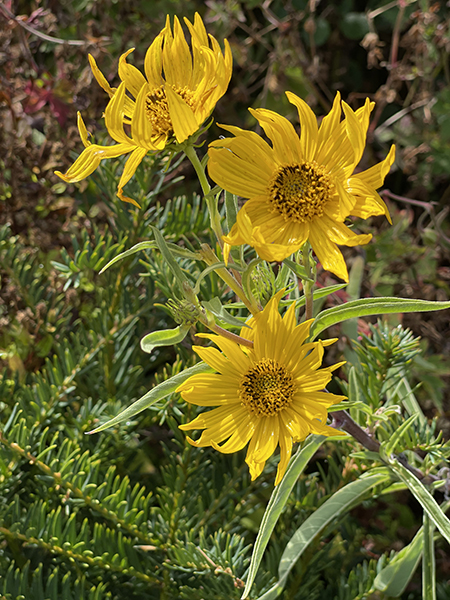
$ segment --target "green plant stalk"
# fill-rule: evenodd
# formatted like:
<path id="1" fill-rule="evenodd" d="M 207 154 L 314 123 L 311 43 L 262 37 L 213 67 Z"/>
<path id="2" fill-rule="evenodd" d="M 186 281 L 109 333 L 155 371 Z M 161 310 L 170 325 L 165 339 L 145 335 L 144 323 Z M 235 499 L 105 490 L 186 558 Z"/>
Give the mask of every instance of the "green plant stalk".
<path id="1" fill-rule="evenodd" d="M 435 564 L 434 541 L 433 535 L 435 527 L 427 512 L 425 510 L 423 515 L 424 531 L 424 540 L 422 562 L 422 596 L 423 600 L 436 600 L 436 581 Z"/>
<path id="2" fill-rule="evenodd" d="M 306 242 L 303 246 L 301 250 L 302 258 L 302 262 L 307 272 L 307 276 L 314 281 L 309 281 L 308 279 L 302 280 L 302 284 L 304 292 L 305 298 L 305 320 L 309 320 L 313 318 L 313 296 L 315 281 L 315 275 L 313 271 L 311 263 L 312 259 L 311 254 L 310 256 L 311 248 L 309 242 Z"/>
<path id="3" fill-rule="evenodd" d="M 188 145 L 184 150 L 185 154 L 190 161 L 194 168 L 198 177 L 204 197 L 206 201 L 210 217 L 211 227 L 215 234 L 221 248 L 223 248 L 223 242 L 222 238 L 223 232 L 220 220 L 220 216 L 217 208 L 217 204 L 215 198 L 210 196 L 211 188 L 206 176 L 205 170 L 195 151 L 194 147 Z"/>
<path id="4" fill-rule="evenodd" d="M 213 326 L 208 326 L 213 332 L 232 341 L 250 348 L 253 348 L 254 345 L 253 342 L 224 329 L 218 325 L 214 324 Z"/>
<path id="5" fill-rule="evenodd" d="M 247 297 L 242 287 L 229 272 L 226 268 L 218 268 L 214 270 L 217 274 L 235 293 L 251 313 L 253 315 L 260 312 L 258 306 Z M 201 255 L 206 264 L 211 265 L 220 262 L 218 258 L 211 248 L 206 244 L 202 244 Z"/>

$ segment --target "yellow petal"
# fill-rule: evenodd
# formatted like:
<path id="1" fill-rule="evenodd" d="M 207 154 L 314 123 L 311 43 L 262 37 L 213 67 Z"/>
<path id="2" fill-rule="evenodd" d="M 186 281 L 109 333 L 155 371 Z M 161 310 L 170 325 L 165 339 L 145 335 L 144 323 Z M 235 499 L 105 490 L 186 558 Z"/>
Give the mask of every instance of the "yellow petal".
<path id="1" fill-rule="evenodd" d="M 152 90 L 159 87 L 164 83 L 162 76 L 162 46 L 164 38 L 164 29 L 154 40 L 147 50 L 144 62 L 144 67 L 149 86 Z"/>
<path id="2" fill-rule="evenodd" d="M 255 422 L 248 413 L 237 426 L 235 431 L 226 443 L 221 446 L 213 440 L 211 445 L 217 450 L 224 454 L 228 454 L 239 451 L 246 446 L 254 433 L 256 426 Z"/>
<path id="3" fill-rule="evenodd" d="M 328 229 L 322 225 L 322 218 L 317 218 L 311 223 L 309 240 L 313 249 L 324 269 L 332 272 L 348 283 L 348 271 L 342 254 L 334 242 L 332 242 L 329 236 Z"/>
<path id="4" fill-rule="evenodd" d="M 98 67 L 94 58 L 91 54 L 88 54 L 88 59 L 94 76 L 101 88 L 111 97 L 114 95 L 115 89 L 111 87 L 107 80 L 102 73 Z"/>
<path id="5" fill-rule="evenodd" d="M 136 107 L 133 116 L 131 127 L 132 138 L 136 145 L 140 146 L 149 150 L 159 150 L 164 148 L 167 139 L 167 135 L 163 137 L 156 143 L 156 139 L 157 137 L 147 116 L 146 111 L 146 103 L 147 95 L 152 91 L 146 83 L 141 89 L 136 100 Z"/>
<path id="6" fill-rule="evenodd" d="M 258 121 L 271 141 L 273 146 L 275 160 L 282 165 L 285 164 L 298 163 L 302 158 L 302 152 L 299 138 L 292 124 L 285 118 L 272 111 L 264 109 L 256 109 L 258 110 L 248 109 L 251 113 Z"/>
<path id="7" fill-rule="evenodd" d="M 193 109 L 185 102 L 181 96 L 175 93 L 168 85 L 165 90 L 167 100 L 174 133 L 178 143 L 181 143 L 198 130 L 201 123 L 198 123 Z"/>
<path id="8" fill-rule="evenodd" d="M 283 420 L 280 419 L 280 431 L 279 435 L 280 453 L 280 461 L 278 465 L 276 478 L 275 481 L 275 486 L 280 483 L 285 473 L 291 456 L 292 450 L 292 438 L 285 426 Z"/>
<path id="9" fill-rule="evenodd" d="M 361 123 L 351 108 L 346 102 L 342 102 L 342 105 L 345 116 L 345 120 L 346 132 L 354 151 L 353 167 L 357 165 L 361 159 L 365 145 L 365 133 L 361 124 Z"/>
<path id="10" fill-rule="evenodd" d="M 318 133 L 317 153 L 316 160 L 321 161 L 321 154 L 324 147 L 329 147 L 330 142 L 334 137 L 338 131 L 341 117 L 341 97 L 339 92 L 337 91 L 331 111 L 322 120 Z"/>
<path id="11" fill-rule="evenodd" d="M 79 181 L 90 175 L 99 165 L 101 161 L 106 158 L 115 158 L 134 150 L 133 146 L 123 144 L 119 144 L 111 146 L 103 146 L 91 144 L 84 150 L 65 174 L 55 170 L 55 174 L 65 181 L 71 183 Z"/>
<path id="12" fill-rule="evenodd" d="M 208 173 L 213 180 L 224 189 L 245 198 L 266 194 L 268 186 L 273 169 L 269 171 L 255 161 L 256 149 L 251 147 L 242 140 L 235 139 L 231 140 L 219 140 L 223 148 L 217 148 L 217 141 L 209 147 Z M 251 156 L 254 160 L 249 160 Z"/>
<path id="13" fill-rule="evenodd" d="M 338 244 L 350 246 L 363 245 L 369 243 L 372 238 L 372 234 L 366 234 L 358 235 L 356 234 L 344 224 L 332 220 L 328 216 L 324 215 L 320 220 L 322 229 L 327 231 L 327 234 L 331 241 Z"/>
<path id="14" fill-rule="evenodd" d="M 136 98 L 142 86 L 147 83 L 143 75 L 137 68 L 132 65 L 127 63 L 126 60 L 127 56 L 134 51 L 134 47 L 123 54 L 122 55 L 119 60 L 119 64 L 118 68 L 119 76 L 124 83 L 126 87 L 132 94 Z"/>
<path id="15" fill-rule="evenodd" d="M 117 196 L 122 200 L 133 204 L 138 207 L 140 207 L 138 203 L 134 200 L 130 198 L 123 195 L 123 188 L 133 175 L 144 157 L 147 153 L 147 149 L 138 147 L 133 151 L 125 164 L 118 186 L 118 191 Z"/>
<path id="16" fill-rule="evenodd" d="M 313 160 L 316 152 L 318 137 L 318 129 L 316 116 L 309 106 L 301 98 L 290 92 L 286 92 L 289 101 L 297 107 L 301 129 L 300 143 L 303 160 Z"/>
<path id="17" fill-rule="evenodd" d="M 91 145 L 91 143 L 88 138 L 88 132 L 83 120 L 80 112 L 78 110 L 77 115 L 77 124 L 81 139 L 83 144 L 86 148 Z"/>
<path id="18" fill-rule="evenodd" d="M 135 145 L 132 139 L 124 133 L 123 122 L 125 95 L 126 88 L 123 82 L 119 87 L 114 95 L 109 102 L 105 110 L 105 124 L 108 130 L 108 132 L 115 141 L 126 144 Z"/>

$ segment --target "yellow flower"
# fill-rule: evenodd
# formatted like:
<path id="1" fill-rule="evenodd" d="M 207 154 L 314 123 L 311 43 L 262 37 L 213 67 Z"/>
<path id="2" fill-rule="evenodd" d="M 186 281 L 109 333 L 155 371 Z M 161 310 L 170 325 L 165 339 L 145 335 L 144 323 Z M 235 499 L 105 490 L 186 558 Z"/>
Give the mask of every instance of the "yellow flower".
<path id="1" fill-rule="evenodd" d="M 119 76 L 122 82 L 117 89 L 111 87 L 97 66 L 93 57 L 89 56 L 91 67 L 98 82 L 111 98 L 105 111 L 105 124 L 110 135 L 118 144 L 111 146 L 102 146 L 88 142 L 88 134 L 82 119 L 78 114 L 78 126 L 85 149 L 66 173 L 56 172 L 66 182 L 80 181 L 92 173 L 104 158 L 114 158 L 124 154 L 131 153 L 125 165 L 118 187 L 118 196 L 123 200 L 138 205 L 135 201 L 123 195 L 123 188 L 133 175 L 147 152 L 162 150 L 168 142 L 175 141 L 180 144 L 197 131 L 210 114 L 227 89 L 232 69 L 231 51 L 228 42 L 224 40 L 225 50 L 223 54 L 216 39 L 207 35 L 201 16 L 196 12 L 193 25 L 185 18 L 191 37 L 191 51 L 186 41 L 179 20 L 175 17 L 173 34 L 168 16 L 164 28 L 148 49 L 145 59 L 145 77 L 137 68 L 126 62 L 126 58 L 134 49 L 128 51 L 119 59 Z M 124 124 L 130 125 L 130 136 L 124 131 Z"/>
<path id="2" fill-rule="evenodd" d="M 197 355 L 219 373 L 193 375 L 177 389 L 184 400 L 195 405 L 219 407 L 200 415 L 188 424 L 180 426 L 181 430 L 205 429 L 197 442 L 187 438 L 192 445 L 199 447 L 211 446 L 223 453 L 232 453 L 240 450 L 249 442 L 246 460 L 253 480 L 261 474 L 266 461 L 280 444 L 280 458 L 275 485 L 280 482 L 286 470 L 291 454 L 293 442 L 303 441 L 310 432 L 326 436 L 344 434 L 326 425 L 327 408 L 345 397 L 322 391 L 331 379 L 331 373 L 343 363 L 320 369 L 325 347 L 337 340 L 329 340 L 306 343 L 312 320 L 296 326 L 294 302 L 282 318 L 278 311 L 279 300 L 284 293 L 283 289 L 271 299 L 264 309 L 247 323 L 251 328 L 244 327 L 239 335 L 253 342 L 253 349 L 216 335 L 200 334 L 215 343 L 223 353 L 214 348 L 194 347 Z M 228 439 L 222 446 L 218 444 Z"/>
<path id="3" fill-rule="evenodd" d="M 301 132 L 300 138 L 288 120 L 274 112 L 266 109 L 249 110 L 255 117 L 272 143 L 272 147 L 255 133 L 230 126 L 221 126 L 236 137 L 217 141 L 210 144 L 208 168 L 211 178 L 227 191 L 249 199 L 238 213 L 237 221 L 228 236 L 224 236 L 226 259 L 231 245 L 249 244 L 255 248 L 261 258 L 270 261 L 281 261 L 300 248 L 308 240 L 324 268 L 348 281 L 347 267 L 337 244 L 352 246 L 369 243 L 371 235 L 357 235 L 343 223 L 348 216 L 366 217 L 383 214 L 390 220 L 386 205 L 376 191 L 382 184 L 395 158 L 394 145 L 385 160 L 361 173 L 353 173 L 363 154 L 370 113 L 374 105 L 367 99 L 363 107 L 354 112 L 346 103 L 342 102 L 345 117 L 341 122 L 341 103 L 339 92 L 336 96 L 331 112 L 323 119 L 319 129 L 314 113 L 304 101 L 288 91 L 287 98 L 298 110 Z"/>

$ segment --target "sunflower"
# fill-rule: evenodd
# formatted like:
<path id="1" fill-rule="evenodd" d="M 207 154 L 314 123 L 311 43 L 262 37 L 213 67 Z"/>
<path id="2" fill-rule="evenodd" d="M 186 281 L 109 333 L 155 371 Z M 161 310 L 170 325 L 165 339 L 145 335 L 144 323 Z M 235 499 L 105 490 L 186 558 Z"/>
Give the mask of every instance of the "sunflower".
<path id="1" fill-rule="evenodd" d="M 228 236 L 224 236 L 226 260 L 231 245 L 250 244 L 263 260 L 281 261 L 300 248 L 308 240 L 323 267 L 348 282 L 347 266 L 337 244 L 351 246 L 368 243 L 373 236 L 356 234 L 343 223 L 348 216 L 366 217 L 383 214 L 390 220 L 386 205 L 376 191 L 382 184 L 395 158 L 395 149 L 393 145 L 385 160 L 360 173 L 353 173 L 363 154 L 370 113 L 374 105 L 367 98 L 363 107 L 354 112 L 337 94 L 330 112 L 323 120 L 319 129 L 314 113 L 304 101 L 292 93 L 287 92 L 288 100 L 298 108 L 301 133 L 299 137 L 290 122 L 273 111 L 262 109 L 250 110 L 272 143 L 272 147 L 255 133 L 231 126 L 220 126 L 236 137 L 214 141 L 209 148 L 208 172 L 214 181 L 228 191 L 248 199 L 237 215 L 237 221 Z M 341 121 L 341 104 L 345 118 Z"/>
<path id="2" fill-rule="evenodd" d="M 138 205 L 135 201 L 123 195 L 123 188 L 133 175 L 147 152 L 161 150 L 170 142 L 175 141 L 179 144 L 198 131 L 228 87 L 232 69 L 231 51 L 228 42 L 224 40 L 225 52 L 221 51 L 219 44 L 213 36 L 208 37 L 200 15 L 195 13 L 194 25 L 185 19 L 190 32 L 192 51 L 188 46 L 179 20 L 175 17 L 173 34 L 168 16 L 164 28 L 156 38 L 147 51 L 144 64 L 146 77 L 134 66 L 127 63 L 126 59 L 133 49 L 122 55 L 119 61 L 119 76 L 122 82 L 117 89 L 111 87 L 97 66 L 93 57 L 89 55 L 92 71 L 99 84 L 110 96 L 110 101 L 105 111 L 105 123 L 110 136 L 118 143 L 109 147 L 89 143 L 87 130 L 82 119 L 78 114 L 78 127 L 85 149 L 66 173 L 56 172 L 64 181 L 72 183 L 83 179 L 92 173 L 104 158 L 112 158 L 131 153 L 125 165 L 118 187 L 118 196 L 123 200 Z M 130 136 L 124 131 L 124 124 L 130 125 Z"/>
<path id="3" fill-rule="evenodd" d="M 323 391 L 331 379 L 333 371 L 344 363 L 320 369 L 325 347 L 337 340 L 328 340 L 306 343 L 312 320 L 296 325 L 294 302 L 281 318 L 278 309 L 279 301 L 284 293 L 283 289 L 269 301 L 264 310 L 248 321 L 249 327 L 242 328 L 240 336 L 253 342 L 253 348 L 246 347 L 223 337 L 211 334 L 198 334 L 213 341 L 223 353 L 214 348 L 193 347 L 200 358 L 218 372 L 190 376 L 178 389 L 185 401 L 200 406 L 217 406 L 213 410 L 201 414 L 191 422 L 181 426 L 181 430 L 204 429 L 198 442 L 187 438 L 192 445 L 199 447 L 211 446 L 223 453 L 232 453 L 240 450 L 249 442 L 246 460 L 253 480 L 261 474 L 265 463 L 280 444 L 280 458 L 275 485 L 280 482 L 286 470 L 291 454 L 293 442 L 303 441 L 310 432 L 326 436 L 344 434 L 326 425 L 328 407 L 345 398 Z"/>

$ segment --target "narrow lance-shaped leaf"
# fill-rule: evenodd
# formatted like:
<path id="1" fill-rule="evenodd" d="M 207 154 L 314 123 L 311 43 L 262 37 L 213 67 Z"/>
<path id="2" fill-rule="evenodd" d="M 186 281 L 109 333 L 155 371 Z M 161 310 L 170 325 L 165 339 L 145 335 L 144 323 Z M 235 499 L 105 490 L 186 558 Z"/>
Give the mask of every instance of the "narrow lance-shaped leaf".
<path id="1" fill-rule="evenodd" d="M 142 350 L 146 353 L 151 353 L 154 348 L 160 346 L 167 346 L 176 344 L 184 340 L 190 329 L 190 325 L 181 325 L 173 329 L 162 330 L 151 332 L 141 339 L 140 344 Z"/>
<path id="2" fill-rule="evenodd" d="M 400 551 L 391 561 L 391 562 L 378 573 L 374 581 L 374 585 L 375 589 L 383 592 L 389 597 L 398 597 L 403 593 L 412 577 L 421 559 L 423 547 L 423 526 L 417 533 L 411 542 Z"/>
<path id="3" fill-rule="evenodd" d="M 187 283 L 187 279 L 168 247 L 163 237 L 157 228 L 153 227 L 152 228 L 156 243 L 164 258 L 176 279 L 181 287 L 183 286 L 183 283 Z"/>
<path id="4" fill-rule="evenodd" d="M 200 286 L 201 282 L 208 274 L 217 270 L 217 269 L 221 269 L 226 268 L 225 262 L 217 262 L 207 267 L 197 276 L 197 280 L 196 284 L 194 288 L 194 292 L 197 296 L 200 291 Z M 233 268 L 237 271 L 242 271 L 242 267 L 234 264 Z"/>
<path id="5" fill-rule="evenodd" d="M 194 366 L 185 370 L 156 386 L 150 390 L 143 396 L 115 417 L 102 425 L 87 433 L 90 434 L 97 433 L 122 422 L 130 419 L 136 415 L 172 393 L 187 379 L 191 376 L 199 373 L 212 372 L 213 370 L 207 364 L 200 362 Z"/>
<path id="6" fill-rule="evenodd" d="M 201 301 L 202 306 L 212 313 L 216 317 L 222 321 L 232 326 L 238 327 L 240 328 L 244 327 L 251 328 L 243 322 L 244 321 L 237 318 L 233 316 L 223 307 L 219 298 L 215 297 L 208 301 Z"/>
<path id="7" fill-rule="evenodd" d="M 142 250 L 149 249 L 155 249 L 157 246 L 155 241 L 144 241 L 137 244 L 131 248 L 119 254 L 108 262 L 106 266 L 103 267 L 99 274 L 101 274 L 114 264 L 121 260 L 138 252 Z"/>
<path id="8" fill-rule="evenodd" d="M 442 536 L 450 543 L 450 521 L 439 506 L 436 501 L 420 480 L 415 477 L 409 470 L 397 461 L 395 457 L 386 457 L 391 468 L 395 473 L 408 487 L 408 488 L 422 506 L 438 529 Z"/>
<path id="9" fill-rule="evenodd" d="M 375 472 L 369 471 L 355 481 L 347 485 L 335 493 L 306 520 L 295 533 L 288 543 L 280 561 L 279 570 L 279 581 L 258 600 L 274 600 L 282 593 L 288 576 L 298 559 L 313 540 L 319 534 L 334 520 L 341 517 L 362 500 L 373 487 L 389 483 L 391 476 L 389 469 L 381 468 Z"/>
<path id="10" fill-rule="evenodd" d="M 274 490 L 268 504 L 261 523 L 253 551 L 250 564 L 245 587 L 242 599 L 247 598 L 255 578 L 265 550 L 269 541 L 270 537 L 283 510 L 291 492 L 299 476 L 304 470 L 312 457 L 326 438 L 323 436 L 310 436 L 303 447 L 299 449 L 291 460 L 285 475 L 280 483 Z"/>
<path id="11" fill-rule="evenodd" d="M 379 298 L 369 298 L 352 301 L 336 307 L 333 307 L 322 312 L 315 320 L 311 328 L 311 335 L 310 339 L 313 340 L 323 331 L 332 325 L 353 318 L 372 315 L 395 313 L 422 312 L 441 310 L 450 308 L 450 302 L 435 302 L 422 300 L 398 298 L 394 297 L 383 297 Z"/>

